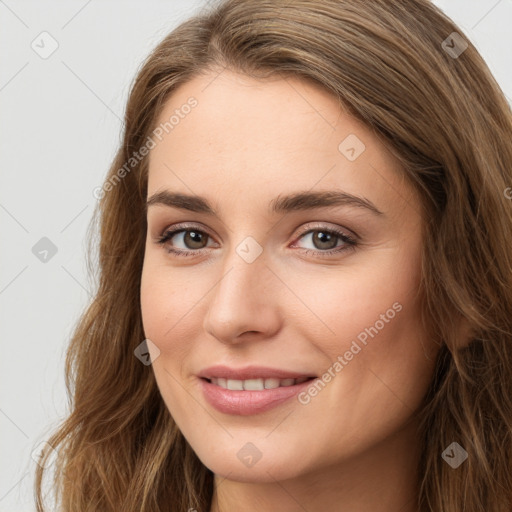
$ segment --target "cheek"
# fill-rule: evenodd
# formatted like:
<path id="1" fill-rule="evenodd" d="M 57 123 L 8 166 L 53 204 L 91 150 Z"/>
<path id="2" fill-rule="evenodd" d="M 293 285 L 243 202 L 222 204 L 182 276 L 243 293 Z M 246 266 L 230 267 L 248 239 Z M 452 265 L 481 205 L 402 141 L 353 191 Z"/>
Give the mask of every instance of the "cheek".
<path id="1" fill-rule="evenodd" d="M 162 397 L 167 407 L 173 414 L 175 421 L 181 423 L 186 410 L 186 401 L 188 396 L 183 387 L 188 385 L 182 372 L 182 362 L 188 358 L 193 346 L 193 332 L 191 332 L 191 316 L 187 314 L 193 306 L 194 301 L 185 283 L 180 283 L 180 272 L 172 272 L 161 265 L 154 264 L 149 260 L 145 260 L 141 281 L 140 300 L 144 334 L 149 339 L 158 347 L 159 355 L 152 363 L 152 369 Z"/>
<path id="2" fill-rule="evenodd" d="M 375 337 L 388 337 L 388 344 L 395 345 L 400 344 L 403 336 L 410 336 L 405 331 L 415 331 L 419 334 L 420 314 L 420 305 L 416 296 L 420 280 L 419 262 L 408 258 L 404 261 L 395 251 L 376 251 L 376 252 L 350 266 L 338 269 L 330 267 L 321 273 L 316 270 L 300 272 L 300 280 L 291 274 L 287 277 L 288 281 L 293 280 L 293 291 L 307 305 L 300 317 L 301 327 L 308 338 L 320 347 L 332 360 L 349 349 L 353 340 L 359 340 L 361 346 Z"/>
<path id="3" fill-rule="evenodd" d="M 140 297 L 143 326 L 145 335 L 157 345 L 162 355 L 181 350 L 190 343 L 180 343 L 179 340 L 190 339 L 190 331 L 185 335 L 184 329 L 187 324 L 187 314 L 198 300 L 195 295 L 190 293 L 190 287 L 183 281 L 181 272 L 171 272 L 170 269 L 146 260 L 142 271 Z"/>
<path id="4" fill-rule="evenodd" d="M 316 388 L 312 386 L 300 399 L 304 407 L 303 414 L 307 415 L 320 438 L 331 439 L 330 448 L 338 454 L 347 450 L 359 450 L 363 446 L 378 442 L 402 427 L 414 411 L 419 408 L 431 381 L 435 358 L 435 352 L 421 331 L 421 311 L 419 302 L 416 298 L 417 285 L 415 273 L 410 273 L 410 279 L 403 277 L 389 285 L 389 278 L 377 273 L 366 273 L 350 278 L 345 275 L 337 284 L 324 287 L 321 293 L 309 295 L 321 308 L 313 308 L 334 333 L 326 331 L 321 322 L 312 322 L 323 327 L 322 331 L 312 331 L 311 320 L 302 322 L 302 330 L 316 350 L 327 356 L 322 358 L 326 362 L 319 375 L 320 382 Z M 332 437 L 333 425 L 336 425 L 336 437 Z M 326 420 L 325 410 L 329 410 L 330 419 Z M 311 283 L 303 285 L 312 291 Z M 323 418 L 316 423 L 316 418 Z"/>
<path id="5" fill-rule="evenodd" d="M 324 279 L 319 279 L 318 273 L 303 273 L 294 288 L 298 296 L 307 297 L 307 304 L 317 318 L 312 321 L 310 315 L 302 315 L 301 330 L 327 361 L 323 371 L 329 371 L 337 377 L 326 375 L 326 379 L 336 380 L 340 383 L 333 387 L 341 393 L 351 393 L 353 397 L 360 395 L 361 400 L 370 402 L 384 398 L 416 406 L 423 396 L 431 378 L 437 347 L 424 336 L 421 320 L 421 305 L 418 293 L 421 274 L 420 259 L 414 256 L 420 253 L 409 248 L 406 258 L 403 252 L 385 251 L 372 255 L 372 262 L 358 268 L 326 273 Z"/>

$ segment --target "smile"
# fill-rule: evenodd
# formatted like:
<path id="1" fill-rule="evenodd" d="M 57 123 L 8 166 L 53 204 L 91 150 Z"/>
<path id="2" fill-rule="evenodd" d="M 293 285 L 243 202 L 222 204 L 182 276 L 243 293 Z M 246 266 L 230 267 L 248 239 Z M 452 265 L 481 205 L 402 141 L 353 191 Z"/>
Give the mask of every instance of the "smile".
<path id="1" fill-rule="evenodd" d="M 230 415 L 246 416 L 265 412 L 289 401 L 313 382 L 317 377 L 302 373 L 254 366 L 240 369 L 235 369 L 224 366 L 215 366 L 202 371 L 197 375 L 203 397 L 207 404 L 222 413 Z"/>
<path id="2" fill-rule="evenodd" d="M 243 390 L 252 391 L 270 389 L 276 389 L 276 388 L 293 386 L 312 379 L 312 377 L 301 377 L 296 379 L 290 378 L 283 379 L 271 378 L 260 378 L 241 380 L 221 378 L 216 378 L 208 379 L 211 383 L 224 389 L 241 391 Z"/>

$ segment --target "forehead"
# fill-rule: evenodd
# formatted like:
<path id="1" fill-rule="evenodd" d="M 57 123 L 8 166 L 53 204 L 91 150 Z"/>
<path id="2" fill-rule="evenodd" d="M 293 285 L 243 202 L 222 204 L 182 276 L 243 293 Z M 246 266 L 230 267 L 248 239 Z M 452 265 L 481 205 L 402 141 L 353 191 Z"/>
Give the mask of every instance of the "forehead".
<path id="1" fill-rule="evenodd" d="M 319 188 L 342 188 L 349 193 L 371 195 L 385 193 L 383 200 L 396 201 L 396 192 L 402 188 L 398 163 L 386 146 L 366 125 L 346 112 L 334 96 L 316 84 L 293 77 L 256 79 L 225 70 L 219 75 L 213 73 L 193 78 L 172 93 L 159 116 L 155 129 L 160 128 L 160 135 L 149 155 L 148 196 L 161 188 L 173 188 L 188 193 L 192 191 L 205 195 L 225 192 L 226 185 L 256 198 L 268 188 L 274 191 Z M 412 191 L 401 190 L 400 196 Z"/>

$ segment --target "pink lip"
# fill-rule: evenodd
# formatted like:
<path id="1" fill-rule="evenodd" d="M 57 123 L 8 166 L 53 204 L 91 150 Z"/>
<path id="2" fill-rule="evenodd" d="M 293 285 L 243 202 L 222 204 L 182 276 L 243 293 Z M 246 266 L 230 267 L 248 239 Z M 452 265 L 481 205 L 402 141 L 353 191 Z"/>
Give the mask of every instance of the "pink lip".
<path id="1" fill-rule="evenodd" d="M 227 390 L 210 382 L 206 379 L 217 378 L 244 380 L 254 378 L 276 378 L 280 379 L 306 377 L 312 377 L 306 373 L 299 373 L 261 367 L 248 367 L 236 370 L 223 366 L 214 366 L 201 371 L 198 375 L 203 394 L 207 402 L 213 407 L 222 413 L 243 416 L 261 413 L 273 408 L 292 398 L 314 381 L 308 380 L 298 384 L 271 389 L 249 391 L 243 390 Z"/>

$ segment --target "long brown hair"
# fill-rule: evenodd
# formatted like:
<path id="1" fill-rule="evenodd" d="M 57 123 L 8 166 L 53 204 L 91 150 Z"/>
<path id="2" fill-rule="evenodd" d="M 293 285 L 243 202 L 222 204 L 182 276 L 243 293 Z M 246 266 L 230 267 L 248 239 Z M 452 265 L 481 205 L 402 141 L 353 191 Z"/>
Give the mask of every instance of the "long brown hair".
<path id="1" fill-rule="evenodd" d="M 108 174 L 90 229 L 99 227 L 97 290 L 76 328 L 66 356 L 66 383 L 72 411 L 47 442 L 56 450 L 53 489 L 62 510 L 87 512 L 156 511 L 164 510 L 209 512 L 213 490 L 213 473 L 199 461 L 174 422 L 159 393 L 152 370 L 134 357 L 134 350 L 144 339 L 139 296 L 146 232 L 147 157 L 126 168 L 126 163 L 145 145 L 166 100 L 175 88 L 201 73 L 230 69 L 253 76 L 287 75 L 315 81 L 340 100 L 340 104 L 374 131 L 403 163 L 407 178 L 420 193 L 426 217 L 422 285 L 425 329 L 441 344 L 436 369 L 421 412 L 422 453 L 419 510 L 441 512 L 510 512 L 512 505 L 512 203 L 505 192 L 512 186 L 512 115 L 508 102 L 481 56 L 464 34 L 442 11 L 426 0 L 227 0 L 193 17 L 171 32 L 148 57 L 133 83 L 126 110 L 124 138 Z M 469 456 L 456 470 L 441 455 L 455 441 Z M 44 511 L 42 494 L 43 468 L 37 467 L 35 492 L 38 512 Z M 463 343 L 458 319 L 467 322 L 470 343 Z"/>

